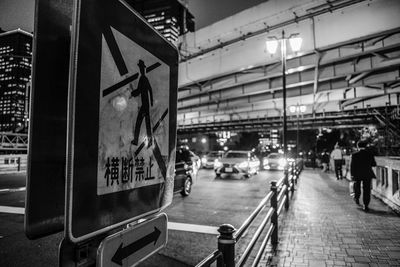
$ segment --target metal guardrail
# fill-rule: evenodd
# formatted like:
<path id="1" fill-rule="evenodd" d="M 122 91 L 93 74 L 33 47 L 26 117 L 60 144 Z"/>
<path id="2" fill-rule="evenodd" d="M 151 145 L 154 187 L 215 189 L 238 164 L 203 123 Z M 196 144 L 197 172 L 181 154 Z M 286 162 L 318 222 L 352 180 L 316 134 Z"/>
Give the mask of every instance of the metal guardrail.
<path id="1" fill-rule="evenodd" d="M 284 207 L 287 209 L 289 208 L 289 192 L 293 196 L 295 185 L 303 168 L 303 161 L 299 161 L 291 164 L 289 170 L 285 171 L 284 176 L 278 181 L 271 181 L 270 186 L 271 191 L 265 196 L 256 208 L 237 231 L 231 224 L 222 224 L 217 231 L 221 234 L 217 237 L 218 245 L 218 249 L 210 254 L 195 266 L 198 267 L 205 267 L 217 262 L 217 267 L 239 267 L 244 266 L 254 247 L 269 221 L 270 225 L 266 234 L 251 266 L 253 267 L 257 266 L 269 241 L 275 246 L 278 242 L 278 218 Z M 244 251 L 235 264 L 235 246 L 243 236 L 246 231 L 262 211 L 266 208 L 268 203 L 270 203 L 270 207 Z"/>
<path id="2" fill-rule="evenodd" d="M 0 151 L 27 151 L 28 145 L 28 134 L 10 133 L 0 132 Z"/>

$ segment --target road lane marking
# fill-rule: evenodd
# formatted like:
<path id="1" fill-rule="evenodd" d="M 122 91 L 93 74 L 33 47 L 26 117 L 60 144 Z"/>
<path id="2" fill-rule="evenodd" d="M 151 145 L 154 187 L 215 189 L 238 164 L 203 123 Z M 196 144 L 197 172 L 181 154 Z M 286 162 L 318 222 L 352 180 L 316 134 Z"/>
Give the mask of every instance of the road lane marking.
<path id="1" fill-rule="evenodd" d="M 25 214 L 25 208 L 19 207 L 4 206 L 0 206 L 0 213 L 4 213 L 21 214 Z"/>
<path id="2" fill-rule="evenodd" d="M 172 222 L 168 222 L 168 230 L 173 230 L 182 231 L 199 233 L 210 234 L 219 234 L 218 230 L 217 232 L 218 227 L 202 225 L 191 224 L 181 223 Z"/>
<path id="3" fill-rule="evenodd" d="M 171 230 L 190 232 L 209 234 L 219 234 L 218 229 L 218 227 L 204 225 L 188 224 L 184 223 L 168 222 L 168 229 Z M 4 206 L 0 206 L 0 213 L 24 214 L 25 214 L 25 208 L 19 207 Z"/>
<path id="4" fill-rule="evenodd" d="M 10 189 L 8 188 L 4 189 L 0 189 L 0 193 L 4 193 L 7 192 L 5 193 L 14 192 L 25 191 L 26 189 L 26 187 L 22 187 L 18 188 L 10 188 Z"/>

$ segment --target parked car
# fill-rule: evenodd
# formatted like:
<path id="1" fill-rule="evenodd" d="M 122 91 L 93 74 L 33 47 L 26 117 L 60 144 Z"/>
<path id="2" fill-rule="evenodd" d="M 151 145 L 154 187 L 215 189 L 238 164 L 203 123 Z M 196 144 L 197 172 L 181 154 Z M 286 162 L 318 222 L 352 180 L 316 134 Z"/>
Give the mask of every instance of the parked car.
<path id="1" fill-rule="evenodd" d="M 194 172 L 194 168 L 197 168 L 191 159 L 191 155 L 187 149 L 178 148 L 176 152 L 175 168 L 174 187 L 174 193 L 181 193 L 182 196 L 187 196 L 191 193 L 191 189 L 193 184 L 193 181 L 197 173 Z"/>
<path id="2" fill-rule="evenodd" d="M 234 174 L 241 175 L 246 178 L 248 178 L 253 174 L 257 174 L 259 167 L 260 163 L 258 159 L 253 152 L 249 151 L 235 151 L 231 150 L 233 151 L 228 151 L 225 155 L 218 160 L 215 161 L 214 168 L 217 177 L 221 177 L 222 174 Z"/>
<path id="3" fill-rule="evenodd" d="M 208 153 L 201 158 L 202 167 L 205 168 L 214 168 L 214 164 L 215 160 L 219 159 L 223 156 L 225 152 L 223 151 L 212 151 Z"/>
<path id="4" fill-rule="evenodd" d="M 287 163 L 287 162 L 285 159 L 283 154 L 277 153 L 270 153 L 268 156 L 263 159 L 263 163 L 264 169 L 269 170 L 284 170 L 284 168 Z"/>

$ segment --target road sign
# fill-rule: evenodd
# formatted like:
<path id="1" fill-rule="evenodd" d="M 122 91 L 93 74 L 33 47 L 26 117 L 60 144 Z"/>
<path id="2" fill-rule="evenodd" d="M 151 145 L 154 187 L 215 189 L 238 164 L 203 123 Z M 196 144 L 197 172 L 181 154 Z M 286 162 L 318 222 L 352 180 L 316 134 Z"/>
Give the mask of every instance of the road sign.
<path id="1" fill-rule="evenodd" d="M 31 109 L 29 131 L 29 151 L 27 175 L 27 187 L 25 219 L 25 233 L 31 240 L 64 230 L 65 194 L 65 171 L 67 116 L 68 82 L 68 73 L 70 46 L 70 26 L 72 22 L 72 1 L 68 0 L 51 1 L 47 0 L 37 0 L 35 11 L 35 37 L 33 41 L 33 62 L 31 104 Z"/>
<path id="2" fill-rule="evenodd" d="M 154 218 L 139 224 L 131 228 L 122 231 L 106 238 L 100 245 L 98 249 L 98 254 L 97 263 L 99 267 L 126 266 L 131 266 L 145 259 L 166 245 L 167 241 L 167 217 L 165 213 L 163 213 Z"/>
<path id="3" fill-rule="evenodd" d="M 172 199 L 176 129 L 177 79 L 178 57 L 176 48 L 165 39 L 122 1 L 118 0 L 77 0 L 73 21 L 73 26 L 69 110 L 67 152 L 67 218 L 66 236 L 75 243 L 159 211 L 170 203 Z"/>

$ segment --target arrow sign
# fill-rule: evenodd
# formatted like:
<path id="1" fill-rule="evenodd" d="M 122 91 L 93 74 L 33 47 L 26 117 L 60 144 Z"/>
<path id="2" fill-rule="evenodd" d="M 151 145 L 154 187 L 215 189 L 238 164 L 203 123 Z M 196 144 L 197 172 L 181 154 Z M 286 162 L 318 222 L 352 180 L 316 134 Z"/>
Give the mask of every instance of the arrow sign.
<path id="1" fill-rule="evenodd" d="M 163 247 L 164 247 L 167 241 L 167 217 L 165 213 L 162 213 L 153 218 L 117 233 L 106 238 L 99 246 L 97 255 L 98 255 L 97 261 L 100 267 L 119 266 L 131 266 L 145 259 Z"/>
<path id="2" fill-rule="evenodd" d="M 151 233 L 123 248 L 123 243 L 121 243 L 111 260 L 121 266 L 122 266 L 122 260 L 128 257 L 132 254 L 138 251 L 148 245 L 152 243 L 155 246 L 158 239 L 162 232 L 155 227 L 154 226 L 154 231 Z"/>

